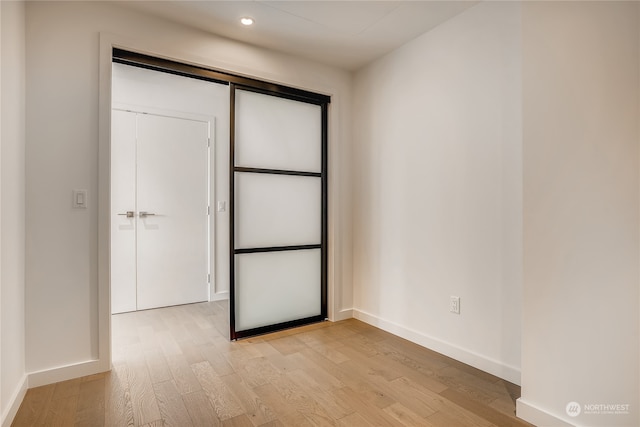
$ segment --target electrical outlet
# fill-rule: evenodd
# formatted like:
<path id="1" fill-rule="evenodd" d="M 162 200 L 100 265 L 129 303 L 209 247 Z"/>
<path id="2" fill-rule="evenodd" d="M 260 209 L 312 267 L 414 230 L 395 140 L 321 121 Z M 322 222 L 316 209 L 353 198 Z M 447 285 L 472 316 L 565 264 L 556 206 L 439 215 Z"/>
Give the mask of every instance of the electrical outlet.
<path id="1" fill-rule="evenodd" d="M 450 299 L 450 311 L 451 313 L 460 314 L 460 298 L 456 296 L 451 296 Z"/>

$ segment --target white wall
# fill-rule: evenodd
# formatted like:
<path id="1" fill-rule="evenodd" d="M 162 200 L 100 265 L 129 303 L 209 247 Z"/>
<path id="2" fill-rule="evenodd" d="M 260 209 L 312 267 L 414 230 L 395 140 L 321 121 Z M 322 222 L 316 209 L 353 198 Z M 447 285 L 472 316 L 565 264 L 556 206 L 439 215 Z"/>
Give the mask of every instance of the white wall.
<path id="1" fill-rule="evenodd" d="M 638 4 L 634 2 L 532 2 L 523 6 L 524 220 L 524 299 L 523 314 L 522 397 L 518 403 L 518 414 L 538 425 L 563 425 L 563 420 L 575 426 L 640 426 L 639 409 L 639 181 L 639 35 Z M 585 404 L 630 404 L 629 415 L 585 414 Z M 570 401 L 582 404 L 582 414 L 573 418 L 567 415 L 566 406 Z"/>
<path id="2" fill-rule="evenodd" d="M 349 199 L 349 181 L 346 167 L 349 163 L 349 137 L 350 75 L 346 72 L 218 37 L 145 15 L 110 2 L 28 2 L 27 7 L 27 287 L 27 368 L 35 385 L 83 373 L 64 366 L 80 366 L 86 361 L 98 358 L 106 360 L 103 347 L 105 328 L 99 314 L 104 312 L 105 291 L 104 287 L 104 246 L 105 226 L 98 218 L 108 218 L 108 208 L 96 205 L 99 196 L 104 202 L 104 182 L 98 180 L 99 171 L 109 170 L 104 153 L 105 127 L 103 110 L 108 111 L 110 99 L 98 96 L 105 88 L 98 75 L 110 77 L 110 64 L 101 62 L 100 32 L 106 32 L 120 46 L 232 71 L 332 95 L 330 119 L 330 287 L 334 302 L 330 309 L 332 316 L 337 317 L 351 304 L 350 270 Z M 89 189 L 89 208 L 85 211 L 72 211 L 70 196 L 73 188 Z M 218 188 L 216 199 L 227 200 L 227 188 Z M 223 231 L 227 217 L 218 226 Z"/>
<path id="3" fill-rule="evenodd" d="M 519 4 L 482 2 L 359 71 L 354 79 L 354 167 L 354 316 L 518 384 L 520 380 L 521 259 L 522 255 L 521 216 L 521 113 L 520 8 Z M 449 296 L 461 297 L 461 315 L 449 314 Z"/>
<path id="4" fill-rule="evenodd" d="M 1 152 L 0 227 L 0 380 L 0 424 L 4 426 L 10 424 L 26 391 L 25 358 L 25 340 L 24 309 L 25 279 L 24 275 L 25 261 L 25 8 L 23 2 L 0 2 L 0 39 L 1 43 L 0 54 L 2 70 L 0 83 L 1 105 L 0 148 Z"/>

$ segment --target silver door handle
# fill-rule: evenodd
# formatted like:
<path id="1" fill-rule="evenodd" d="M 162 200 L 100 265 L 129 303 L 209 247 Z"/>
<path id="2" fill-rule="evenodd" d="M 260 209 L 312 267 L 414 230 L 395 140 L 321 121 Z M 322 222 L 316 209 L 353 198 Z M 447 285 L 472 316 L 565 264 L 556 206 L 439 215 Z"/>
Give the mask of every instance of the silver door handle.
<path id="1" fill-rule="evenodd" d="M 153 216 L 157 214 L 153 213 L 151 213 L 143 211 L 141 211 L 140 213 L 139 211 L 139 216 L 142 218 L 149 216 Z"/>
<path id="2" fill-rule="evenodd" d="M 125 213 L 120 213 L 116 215 L 122 216 L 126 216 L 128 218 L 133 218 L 135 215 L 134 211 L 128 211 Z"/>

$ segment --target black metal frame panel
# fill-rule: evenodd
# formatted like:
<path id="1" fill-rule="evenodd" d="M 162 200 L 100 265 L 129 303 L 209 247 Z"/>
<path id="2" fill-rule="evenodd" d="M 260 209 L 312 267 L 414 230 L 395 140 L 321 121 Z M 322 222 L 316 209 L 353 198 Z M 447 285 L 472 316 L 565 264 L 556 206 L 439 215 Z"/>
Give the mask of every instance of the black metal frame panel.
<path id="1" fill-rule="evenodd" d="M 311 323 L 326 320 L 328 294 L 327 290 L 328 270 L 328 106 L 331 100 L 329 96 L 237 75 L 227 72 L 150 56 L 113 47 L 112 56 L 113 62 L 229 85 L 230 89 L 230 154 L 229 158 L 230 198 L 229 208 L 230 216 L 230 335 L 231 340 L 267 333 Z M 240 89 L 317 105 L 321 107 L 321 159 L 322 164 L 320 173 L 314 172 L 235 167 L 235 89 Z M 235 331 L 235 255 L 240 254 L 281 251 L 304 250 L 321 249 L 321 311 L 320 315 L 242 331 Z M 317 245 L 306 245 L 235 249 L 235 176 L 236 172 L 316 177 L 321 178 L 321 210 L 321 243 Z"/>
<path id="2" fill-rule="evenodd" d="M 230 261 L 231 286 L 230 290 L 231 309 L 230 323 L 231 339 L 237 339 L 275 331 L 324 320 L 327 318 L 327 298 L 328 202 L 328 181 L 327 177 L 328 165 L 328 108 L 329 98 L 323 95 L 307 93 L 302 97 L 295 94 L 270 88 L 258 87 L 241 84 L 231 83 L 230 110 L 230 133 L 231 137 L 230 156 L 230 208 L 231 212 L 230 243 L 231 252 Z M 244 90 L 277 97 L 315 104 L 321 106 L 321 173 L 313 172 L 241 167 L 235 165 L 235 96 L 236 90 Z M 299 250 L 309 249 L 321 249 L 321 310 L 320 315 L 272 325 L 241 331 L 236 330 L 235 317 L 235 255 L 252 253 Z M 317 245 L 307 245 L 235 249 L 235 173 L 254 173 L 297 176 L 317 177 L 321 179 L 321 243 Z"/>

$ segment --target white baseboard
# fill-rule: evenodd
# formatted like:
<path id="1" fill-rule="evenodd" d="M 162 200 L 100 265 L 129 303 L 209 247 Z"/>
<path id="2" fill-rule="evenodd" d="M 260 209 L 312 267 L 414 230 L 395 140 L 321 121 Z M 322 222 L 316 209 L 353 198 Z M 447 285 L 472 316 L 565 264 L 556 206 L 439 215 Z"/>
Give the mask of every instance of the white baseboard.
<path id="1" fill-rule="evenodd" d="M 516 416 L 538 427 L 574 427 L 575 425 L 567 422 L 527 402 L 521 398 L 516 400 Z"/>
<path id="2" fill-rule="evenodd" d="M 344 309 L 334 313 L 332 318 L 328 319 L 334 322 L 336 322 L 348 319 L 353 318 L 353 309 Z"/>
<path id="3" fill-rule="evenodd" d="M 521 374 L 520 369 L 505 364 L 498 361 L 465 349 L 455 345 L 427 335 L 423 333 L 389 321 L 369 313 L 357 309 L 353 309 L 353 317 L 364 322 L 372 325 L 427 348 L 484 371 L 518 385 L 521 385 Z"/>
<path id="4" fill-rule="evenodd" d="M 6 411 L 2 415 L 2 422 L 0 423 L 2 427 L 10 427 L 15 417 L 26 394 L 28 387 L 28 379 L 27 375 L 24 375 L 19 386 L 11 397 L 9 404 Z"/>
<path id="5" fill-rule="evenodd" d="M 95 374 L 108 371 L 110 370 L 110 366 L 105 366 L 105 363 L 99 360 L 88 361 L 61 367 L 34 372 L 28 374 L 28 383 L 30 388 L 37 387 L 76 378 Z"/>
<path id="6" fill-rule="evenodd" d="M 210 302 L 225 300 L 228 300 L 229 298 L 229 292 L 227 291 L 223 291 L 225 292 L 212 293 L 210 296 Z"/>

